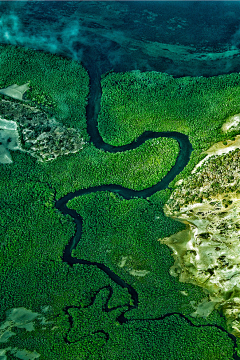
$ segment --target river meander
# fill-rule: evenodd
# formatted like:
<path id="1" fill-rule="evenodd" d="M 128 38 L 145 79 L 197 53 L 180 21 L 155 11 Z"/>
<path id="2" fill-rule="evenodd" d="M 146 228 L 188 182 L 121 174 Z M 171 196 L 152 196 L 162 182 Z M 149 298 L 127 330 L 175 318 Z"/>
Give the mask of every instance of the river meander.
<path id="1" fill-rule="evenodd" d="M 170 137 L 178 141 L 180 147 L 180 151 L 175 164 L 165 177 L 156 184 L 149 188 L 137 191 L 113 184 L 97 186 L 79 190 L 73 193 L 69 193 L 60 199 L 55 203 L 55 207 L 63 213 L 71 216 L 74 220 L 76 224 L 76 230 L 75 234 L 65 248 L 62 259 L 65 262 L 70 266 L 77 264 L 84 264 L 90 266 L 95 266 L 106 273 L 111 279 L 121 287 L 127 289 L 132 299 L 132 305 L 128 304 L 128 309 L 123 311 L 117 319 L 121 324 L 131 321 L 125 318 L 124 313 L 138 307 L 138 294 L 136 290 L 122 279 L 109 268 L 101 263 L 76 258 L 71 255 L 73 249 L 75 249 L 81 240 L 82 228 L 82 218 L 74 209 L 69 209 L 66 205 L 68 201 L 74 198 L 95 192 L 104 191 L 108 191 L 116 193 L 125 199 L 130 199 L 140 197 L 146 199 L 156 192 L 167 188 L 169 184 L 184 168 L 188 164 L 193 148 L 187 136 L 177 132 L 153 132 L 151 131 L 145 132 L 133 143 L 118 147 L 115 147 L 104 142 L 99 133 L 97 125 L 97 117 L 100 110 L 101 92 L 100 77 L 95 70 L 89 71 L 91 85 L 90 88 L 90 94 L 87 107 L 87 128 L 90 140 L 97 148 L 114 153 L 134 149 L 143 144 L 146 140 L 161 137 Z M 209 324 L 205 325 L 194 325 L 187 317 L 180 313 L 168 313 L 151 321 L 160 320 L 172 315 L 177 314 L 184 318 L 191 326 L 202 327 L 211 326 L 220 329 L 227 334 L 233 341 L 236 349 L 236 339 L 233 335 L 229 333 L 221 326 Z M 69 321 L 72 328 L 73 320 L 68 311 L 69 308 L 75 308 L 78 306 L 69 306 L 65 308 L 65 313 L 69 316 Z M 240 359 L 235 351 L 233 359 Z M 109 285 L 110 290 L 108 302 L 112 294 L 112 290 Z M 104 311 L 109 311 L 106 304 Z M 110 337 L 105 332 L 106 340 Z M 70 343 L 65 336 L 65 342 Z M 90 306 L 91 306 L 95 299 L 95 295 Z"/>

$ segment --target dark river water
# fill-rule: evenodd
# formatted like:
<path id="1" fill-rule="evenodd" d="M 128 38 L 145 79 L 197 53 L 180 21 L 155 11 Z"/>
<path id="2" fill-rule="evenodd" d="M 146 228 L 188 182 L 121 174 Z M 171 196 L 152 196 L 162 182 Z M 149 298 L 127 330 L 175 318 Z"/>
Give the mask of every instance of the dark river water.
<path id="1" fill-rule="evenodd" d="M 117 319 L 120 324 L 126 323 L 132 321 L 125 318 L 124 314 L 129 311 L 138 307 L 138 294 L 136 290 L 122 279 L 109 268 L 103 264 L 73 257 L 71 255 L 72 250 L 80 243 L 82 231 L 82 218 L 74 209 L 69 209 L 66 205 L 68 201 L 76 197 L 100 191 L 110 191 L 116 193 L 126 199 L 131 199 L 135 197 L 147 198 L 152 195 L 157 191 L 167 188 L 169 183 L 182 171 L 189 161 L 191 153 L 193 149 L 191 143 L 186 135 L 176 132 L 144 132 L 135 142 L 123 146 L 117 147 L 104 143 L 98 131 L 97 124 L 97 116 L 100 109 L 101 92 L 100 83 L 100 79 L 95 73 L 95 77 L 91 77 L 90 92 L 89 102 L 87 108 L 87 128 L 91 140 L 96 147 L 111 152 L 116 152 L 134 149 L 149 139 L 161 137 L 170 137 L 177 140 L 180 147 L 180 151 L 175 164 L 165 177 L 155 185 L 149 188 L 143 190 L 137 191 L 125 188 L 119 185 L 112 184 L 108 185 L 97 186 L 79 190 L 73 193 L 69 193 L 60 199 L 55 203 L 56 208 L 66 215 L 67 214 L 73 218 L 76 224 L 76 230 L 75 234 L 65 248 L 62 259 L 70 266 L 77 264 L 84 264 L 90 266 L 96 266 L 107 274 L 109 278 L 123 288 L 126 288 L 131 296 L 133 305 L 128 304 L 128 309 L 123 311 Z M 226 331 L 223 327 L 215 325 L 195 325 L 186 317 L 180 313 L 169 313 L 152 320 L 160 320 L 172 315 L 177 314 L 184 318 L 191 326 L 212 326 L 220 329 L 228 334 L 236 346 L 236 338 L 231 334 Z M 65 312 L 69 317 L 70 324 L 73 325 L 73 320 L 68 311 L 72 306 L 65 307 Z M 113 293 L 111 286 L 107 286 L 110 289 L 108 301 Z M 233 359 L 239 359 L 235 351 Z M 108 333 L 104 332 L 107 341 L 109 338 Z M 106 304 L 104 311 L 109 311 Z M 69 343 L 66 335 L 65 342 Z M 96 295 L 92 300 L 91 306 L 95 299 Z M 91 86 L 92 82 L 95 86 Z M 72 307 L 77 308 L 77 306 Z"/>

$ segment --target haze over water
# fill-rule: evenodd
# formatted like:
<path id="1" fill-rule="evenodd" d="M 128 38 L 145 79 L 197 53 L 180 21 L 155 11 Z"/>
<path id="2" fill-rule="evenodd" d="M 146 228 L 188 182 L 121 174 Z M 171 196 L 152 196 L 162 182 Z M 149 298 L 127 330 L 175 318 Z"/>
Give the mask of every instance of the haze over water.
<path id="1" fill-rule="evenodd" d="M 97 73 L 103 73 L 110 70 L 123 71 L 138 69 L 142 71 L 148 71 L 152 70 L 166 72 L 175 76 L 209 76 L 240 71 L 240 4 L 236 2 L 219 1 L 207 2 L 183 1 L 179 2 L 171 1 L 167 2 L 163 1 L 101 2 L 66 2 L 62 1 L 40 2 L 17 1 L 15 2 L 0 2 L 0 42 L 9 44 L 18 45 L 64 55 L 83 62 L 88 69 L 94 66 Z"/>

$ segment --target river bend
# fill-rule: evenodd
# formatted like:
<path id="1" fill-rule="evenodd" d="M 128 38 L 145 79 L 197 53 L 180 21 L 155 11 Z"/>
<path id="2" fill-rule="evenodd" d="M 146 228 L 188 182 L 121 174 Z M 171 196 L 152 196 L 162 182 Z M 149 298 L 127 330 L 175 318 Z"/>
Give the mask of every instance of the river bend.
<path id="1" fill-rule="evenodd" d="M 137 191 L 125 188 L 119 185 L 110 184 L 92 187 L 85 189 L 78 190 L 73 193 L 69 193 L 60 199 L 55 203 L 55 207 L 63 213 L 71 216 L 74 220 L 76 224 L 76 232 L 65 248 L 62 259 L 65 262 L 70 266 L 77 264 L 83 264 L 91 266 L 96 266 L 107 274 L 109 278 L 123 288 L 127 288 L 134 305 L 127 304 L 128 309 L 122 312 L 117 320 L 122 324 L 131 321 L 125 318 L 124 313 L 138 307 L 138 296 L 137 292 L 132 286 L 128 284 L 104 264 L 76 258 L 71 256 L 72 250 L 76 248 L 81 239 L 82 229 L 82 218 L 74 209 L 69 209 L 66 205 L 68 201 L 76 197 L 100 191 L 108 191 L 116 193 L 126 199 L 130 199 L 140 197 L 146 199 L 158 191 L 167 188 L 169 184 L 184 168 L 188 164 L 193 148 L 187 136 L 177 132 L 155 132 L 149 131 L 145 132 L 133 143 L 117 147 L 104 143 L 99 133 L 97 123 L 97 117 L 100 110 L 101 94 L 100 77 L 94 69 L 89 71 L 91 83 L 90 90 L 90 94 L 87 107 L 87 130 L 90 137 L 90 141 L 98 148 L 110 152 L 120 152 L 137 148 L 147 140 L 160 137 L 170 137 L 178 141 L 180 148 L 180 152 L 173 167 L 163 179 L 151 187 L 143 190 Z M 212 326 L 220 329 L 228 335 L 234 343 L 236 349 L 236 338 L 219 325 L 194 325 L 187 317 L 180 313 L 170 313 L 155 319 L 150 319 L 151 321 L 163 319 L 168 316 L 179 315 L 185 319 L 191 326 L 201 327 L 202 326 Z M 74 320 L 68 312 L 68 308 L 76 308 L 76 306 L 69 306 L 65 308 L 65 312 L 69 317 L 71 328 Z M 108 288 L 110 289 L 108 301 L 111 297 L 113 292 L 109 285 Z M 233 358 L 240 359 L 235 351 Z M 109 337 L 108 333 L 104 333 L 107 341 Z M 92 305 L 96 297 L 94 296 L 90 305 Z M 110 311 L 106 305 L 104 311 Z M 69 343 L 66 335 L 65 342 Z"/>

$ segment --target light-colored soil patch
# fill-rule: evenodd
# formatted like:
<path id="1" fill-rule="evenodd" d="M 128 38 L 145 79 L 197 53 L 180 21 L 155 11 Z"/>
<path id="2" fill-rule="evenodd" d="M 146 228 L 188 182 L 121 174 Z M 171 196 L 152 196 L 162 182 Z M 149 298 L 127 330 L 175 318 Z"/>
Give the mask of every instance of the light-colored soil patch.
<path id="1" fill-rule="evenodd" d="M 233 130 L 239 127 L 238 124 L 239 126 L 240 120 L 240 114 L 235 114 L 237 115 L 232 116 L 229 118 L 228 119 L 222 126 L 222 131 L 225 133 L 229 131 L 229 130 Z"/>
<path id="2" fill-rule="evenodd" d="M 34 321 L 38 321 L 39 324 L 43 325 L 52 324 L 52 321 L 47 321 L 45 317 L 41 314 L 34 312 L 23 307 L 16 308 L 10 309 L 6 312 L 6 320 L 0 324 L 0 343 L 4 343 L 8 342 L 9 338 L 17 334 L 11 328 L 19 328 L 24 329 L 29 332 L 35 330 L 35 325 Z M 17 358 L 24 360 L 33 360 L 39 358 L 40 354 L 35 351 L 30 351 L 26 349 L 21 349 L 8 347 L 4 349 L 0 349 L 0 360 L 7 360 L 7 353 L 8 351 L 12 354 Z M 43 309 L 45 313 L 49 311 L 50 307 L 48 306 L 44 306 Z M 42 327 L 42 331 L 46 329 L 46 327 Z"/>
<path id="3" fill-rule="evenodd" d="M 16 333 L 12 331 L 12 328 L 21 328 L 27 331 L 33 331 L 35 327 L 34 321 L 38 321 L 39 324 L 43 325 L 52 324 L 52 322 L 46 320 L 45 316 L 39 313 L 34 312 L 23 307 L 16 308 L 10 309 L 6 312 L 6 320 L 0 324 L 0 343 L 6 343 L 10 337 L 16 335 Z M 0 360 L 7 360 L 7 352 L 9 352 L 19 359 L 26 360 L 33 360 L 39 358 L 41 354 L 40 354 L 35 351 L 30 351 L 26 349 L 23 349 L 8 347 L 4 349 L 0 349 Z M 43 306 L 42 310 L 45 314 L 50 310 L 50 306 Z M 46 327 L 42 327 L 42 330 L 46 330 Z"/>
<path id="4" fill-rule="evenodd" d="M 28 153 L 35 157 L 40 161 L 49 161 L 54 159 L 60 155 L 79 152 L 83 147 L 85 143 L 81 135 L 81 131 L 73 128 L 68 128 L 61 124 L 54 118 L 49 118 L 45 112 L 27 105 L 2 99 L 0 102 L 0 163 L 10 163 L 12 162 L 9 150 L 20 150 Z M 21 134 L 22 143 L 21 144 L 17 133 Z M 15 121 L 3 119 L 4 115 L 7 118 L 13 119 Z"/>
<path id="5" fill-rule="evenodd" d="M 17 123 L 15 121 L 7 120 L 4 119 L 0 117 L 0 129 L 9 130 L 17 130 Z"/>
<path id="6" fill-rule="evenodd" d="M 7 328 L 7 330 L 3 332 L 0 336 L 0 343 L 6 343 L 10 337 L 14 336 L 15 334 L 16 336 L 16 333 L 11 331 L 12 330 L 8 330 Z"/>
<path id="7" fill-rule="evenodd" d="M 0 118 L 0 163 L 4 164 L 13 162 L 12 161 L 11 155 L 9 151 L 10 150 L 20 150 L 21 146 L 20 145 L 19 136 L 17 128 L 17 123 L 14 121 L 10 121 Z"/>
<path id="8" fill-rule="evenodd" d="M 134 276 L 143 277 L 147 275 L 150 271 L 144 270 L 135 270 L 133 269 L 129 271 L 129 274 Z"/>
<path id="9" fill-rule="evenodd" d="M 0 163 L 3 164 L 7 164 L 12 163 L 12 160 L 11 155 L 8 150 L 7 151 L 5 147 L 0 147 Z"/>
<path id="10" fill-rule="evenodd" d="M 196 306 L 195 307 L 195 312 L 191 313 L 190 315 L 193 317 L 200 317 L 207 318 L 211 313 L 214 309 L 214 308 L 217 303 L 218 302 L 210 301 L 207 299 L 209 298 L 205 298 Z M 194 308 L 194 305 L 193 306 Z"/>
<path id="11" fill-rule="evenodd" d="M 21 349 L 8 347 L 9 348 L 1 349 L 0 350 L 0 360 L 7 360 L 7 352 L 9 352 L 17 358 L 19 359 L 26 360 L 33 360 L 38 358 L 42 355 L 38 353 L 35 350 L 32 352 L 25 349 Z"/>
<path id="12" fill-rule="evenodd" d="M 13 348 L 10 352 L 16 356 L 18 358 L 22 360 L 32 360 L 36 359 L 40 357 L 40 354 L 35 351 L 31 352 L 25 349 L 24 350 L 20 350 L 16 348 Z"/>
<path id="13" fill-rule="evenodd" d="M 229 153 L 230 151 L 234 151 L 235 149 L 240 148 L 240 135 L 235 136 L 235 140 L 227 140 L 227 144 L 225 146 L 222 141 L 217 143 L 212 146 L 207 150 L 202 154 L 206 154 L 206 157 L 198 163 L 192 171 L 192 174 L 196 172 L 198 168 L 199 168 L 214 155 L 220 155 Z"/>
<path id="14" fill-rule="evenodd" d="M 122 258 L 119 264 L 117 265 L 121 268 L 124 267 L 128 258 L 128 256 L 122 256 Z"/>
<path id="15" fill-rule="evenodd" d="M 11 85 L 6 88 L 4 88 L 0 89 L 0 94 L 2 94 L 11 97 L 15 99 L 24 101 L 23 99 L 23 95 L 26 91 L 30 89 L 29 84 L 30 83 L 27 83 L 19 86 L 16 84 Z"/>
<path id="16" fill-rule="evenodd" d="M 211 155 L 218 155 L 225 154 L 238 148 L 240 148 L 240 135 L 235 136 L 235 140 L 227 140 L 227 145 L 224 145 L 223 142 L 219 142 L 215 144 L 206 151 L 206 154 Z"/>
<path id="17" fill-rule="evenodd" d="M 170 269 L 170 274 L 179 278 L 179 282 L 191 283 L 202 287 L 208 295 L 207 299 L 197 306 L 191 315 L 195 317 L 207 317 L 214 308 L 221 308 L 222 312 L 226 316 L 228 331 L 240 338 L 240 245 L 239 240 L 240 232 L 240 137 L 239 135 L 233 140 L 228 140 L 226 146 L 221 142 L 216 143 L 205 152 L 209 158 L 195 173 L 177 184 L 169 200 L 164 206 L 165 215 L 186 224 L 187 228 L 167 238 L 160 239 L 160 243 L 168 245 L 172 250 L 175 263 Z"/>
<path id="18" fill-rule="evenodd" d="M 7 360 L 6 352 L 12 349 L 10 347 L 5 349 L 0 349 L 0 360 Z"/>
<path id="19" fill-rule="evenodd" d="M 172 249 L 175 262 L 170 269 L 170 274 L 175 277 L 179 277 L 179 281 L 190 283 L 203 287 L 209 295 L 210 300 L 205 301 L 197 307 L 195 312 L 190 315 L 195 317 L 200 316 L 207 317 L 214 308 L 216 304 L 221 307 L 227 319 L 227 323 L 231 332 L 236 336 L 240 337 L 240 270 L 240 246 L 239 242 L 240 230 L 240 194 L 232 193 L 228 193 L 228 198 L 232 204 L 225 208 L 224 198 L 224 194 L 218 194 L 202 203 L 181 207 L 178 213 L 174 212 L 174 216 L 172 216 L 171 208 L 166 205 L 164 211 L 166 215 L 187 224 L 187 229 L 160 240 L 161 244 L 166 244 Z"/>
<path id="20" fill-rule="evenodd" d="M 34 325 L 33 320 L 40 316 L 42 318 L 42 314 L 35 313 L 30 310 L 29 310 L 22 307 L 18 308 L 13 308 L 6 312 L 6 321 L 1 324 L 0 329 L 0 343 L 4 343 L 8 341 L 9 338 L 15 334 L 12 330 L 12 328 L 22 328 L 28 331 L 30 331 L 34 330 Z"/>
<path id="21" fill-rule="evenodd" d="M 123 256 L 118 264 L 118 265 L 120 268 L 124 268 L 130 275 L 134 276 L 143 277 L 147 275 L 150 271 L 146 270 L 139 270 L 133 269 L 131 265 L 130 264 L 132 260 L 132 256 Z"/>
<path id="22" fill-rule="evenodd" d="M 22 307 L 18 308 L 14 308 L 7 312 L 7 319 L 13 322 L 17 325 L 21 325 L 34 320 L 40 314 L 36 313 L 35 313 L 30 310 L 29 310 Z"/>

